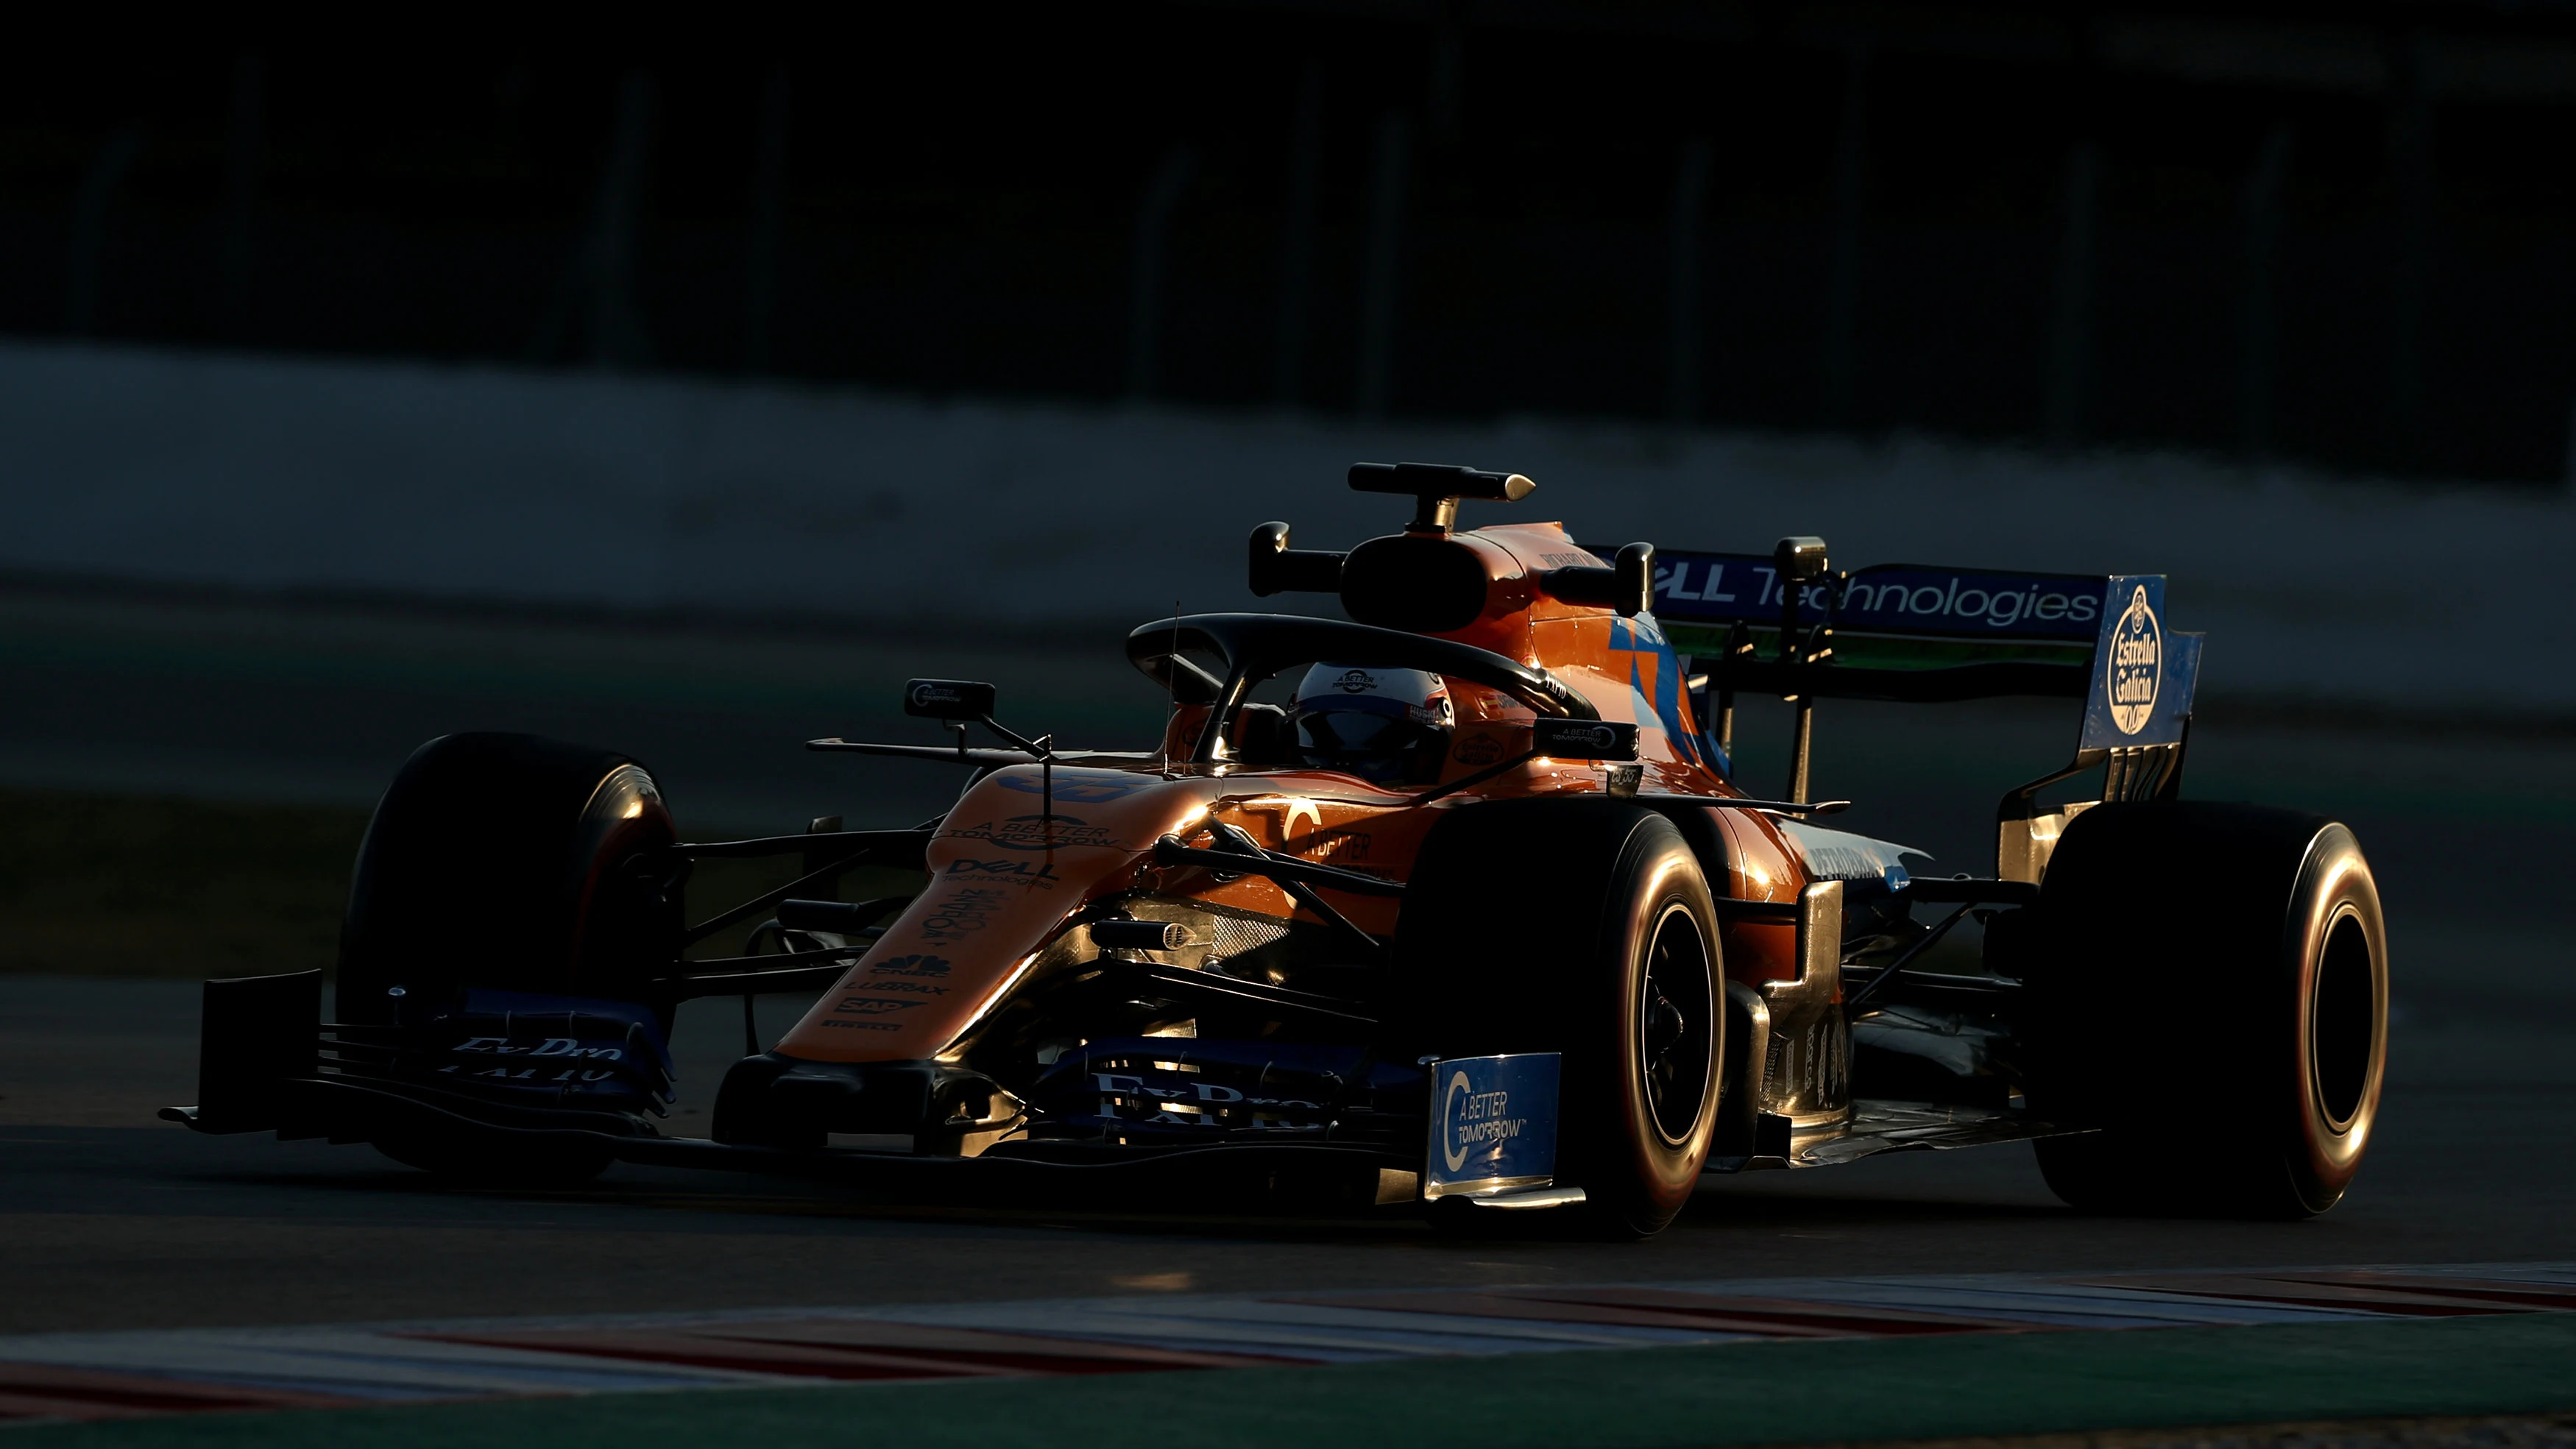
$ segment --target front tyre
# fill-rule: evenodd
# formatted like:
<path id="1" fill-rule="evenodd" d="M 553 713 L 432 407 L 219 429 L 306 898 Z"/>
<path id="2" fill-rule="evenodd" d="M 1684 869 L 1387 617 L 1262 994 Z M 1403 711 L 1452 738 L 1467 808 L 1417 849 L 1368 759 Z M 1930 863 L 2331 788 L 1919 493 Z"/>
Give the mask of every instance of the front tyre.
<path id="1" fill-rule="evenodd" d="M 1407 1022 L 1423 1050 L 1446 1058 L 1538 1051 L 1562 1053 L 1557 1182 L 1584 1187 L 1589 1223 L 1608 1236 L 1635 1238 L 1661 1231 L 1686 1204 L 1707 1159 L 1722 1078 L 1722 980 L 1714 909 L 1700 866 L 1678 831 L 1660 815 L 1617 799 L 1578 797 L 1481 803 L 1452 810 L 1428 835 L 1411 880 L 1397 938 Z M 1456 1204 L 1471 1220 L 1511 1216 Z"/>
<path id="2" fill-rule="evenodd" d="M 672 817 L 652 776 L 637 762 L 616 753 L 527 735 L 476 733 L 441 737 L 417 749 L 382 797 L 361 846 L 342 934 L 337 990 L 338 1020 L 367 1026 L 424 1022 L 474 988 L 637 1003 L 655 1010 L 667 1038 L 672 1004 L 654 983 L 679 958 L 682 928 L 677 866 L 664 849 L 678 839 Z M 489 1185 L 564 1186 L 596 1176 L 612 1162 L 610 1150 L 585 1140 L 510 1140 L 411 1133 L 381 1137 L 375 1145 L 394 1160 L 457 1181 Z"/>
<path id="3" fill-rule="evenodd" d="M 414 752 L 380 800 L 360 847 L 340 942 L 337 1007 L 340 1021 L 390 1024 L 424 1000 L 477 987 L 654 1004 L 654 983 L 680 956 L 682 925 L 678 881 L 664 851 L 678 836 L 656 781 L 638 762 L 614 752 L 528 735 L 468 732 L 432 740 Z"/>
<path id="4" fill-rule="evenodd" d="M 2098 1124 L 2100 1131 L 2035 1144 L 2050 1188 L 2078 1209 L 2272 1218 L 2306 1217 L 2332 1208 L 2354 1180 L 2376 1119 L 2385 1075 L 2389 999 L 2385 923 L 2371 871 L 2349 829 L 2319 816 L 2247 805 L 2165 802 L 2100 805 L 2070 824 L 2045 876 L 2038 911 L 2048 954 L 2032 979 L 2032 1110 L 2045 1119 Z"/>

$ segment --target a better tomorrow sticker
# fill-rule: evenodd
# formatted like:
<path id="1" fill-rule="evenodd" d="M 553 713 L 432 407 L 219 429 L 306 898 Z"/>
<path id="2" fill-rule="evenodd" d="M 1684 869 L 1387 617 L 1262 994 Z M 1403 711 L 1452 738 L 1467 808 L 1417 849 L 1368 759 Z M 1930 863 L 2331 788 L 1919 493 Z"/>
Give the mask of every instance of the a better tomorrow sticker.
<path id="1" fill-rule="evenodd" d="M 1452 1194 L 1551 1184 L 1555 1168 L 1560 1054 L 1548 1053 L 1465 1058 L 1440 1062 L 1433 1068 L 1430 1134 L 1424 1196 L 1430 1199 Z"/>

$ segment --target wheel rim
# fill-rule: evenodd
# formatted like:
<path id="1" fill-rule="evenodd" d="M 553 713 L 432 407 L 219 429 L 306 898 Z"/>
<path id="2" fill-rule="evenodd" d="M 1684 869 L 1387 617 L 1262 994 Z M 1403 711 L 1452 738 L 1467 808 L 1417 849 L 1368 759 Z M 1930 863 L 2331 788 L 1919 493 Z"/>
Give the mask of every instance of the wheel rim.
<path id="1" fill-rule="evenodd" d="M 1637 1023 L 1637 1058 L 1648 1111 L 1659 1135 L 1670 1145 L 1686 1144 L 1699 1122 L 1709 1085 L 1714 1034 L 1714 1008 L 1707 943 L 1699 925 L 1685 906 L 1672 902 L 1659 917 L 1648 948 Z"/>
<path id="2" fill-rule="evenodd" d="M 2347 908 L 2330 924 L 2316 970 L 2311 1016 L 2311 1072 L 2318 1106 L 2330 1126 L 2339 1133 L 2351 1127 L 2368 1095 L 2378 1008 L 2374 965 L 2368 933 L 2357 913 Z"/>

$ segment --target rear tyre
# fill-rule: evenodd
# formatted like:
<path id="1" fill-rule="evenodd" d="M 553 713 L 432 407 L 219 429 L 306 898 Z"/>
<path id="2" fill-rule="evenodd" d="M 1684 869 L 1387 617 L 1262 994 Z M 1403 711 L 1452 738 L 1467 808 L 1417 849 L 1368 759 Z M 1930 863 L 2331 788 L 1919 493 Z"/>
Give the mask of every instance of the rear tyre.
<path id="1" fill-rule="evenodd" d="M 679 880 L 657 851 L 678 839 L 671 816 L 650 773 L 624 755 L 528 735 L 473 732 L 434 739 L 414 753 L 381 799 L 360 848 L 341 939 L 336 1010 L 341 1021 L 375 1025 L 422 1019 L 473 987 L 644 1003 L 657 1011 L 667 1034 L 672 1004 L 650 983 L 679 957 L 682 927 Z M 472 1148 L 442 1139 L 378 1143 L 395 1160 L 443 1175 L 489 1182 L 560 1183 L 595 1176 L 612 1158 L 591 1147 Z"/>
<path id="2" fill-rule="evenodd" d="M 1562 1052 L 1557 1181 L 1586 1189 L 1582 1221 L 1602 1235 L 1636 1239 L 1662 1230 L 1689 1200 L 1708 1154 L 1722 1075 L 1722 976 L 1714 911 L 1701 869 L 1679 832 L 1661 816 L 1618 799 L 1580 797 L 1480 803 L 1451 811 L 1427 836 L 1411 880 L 1397 938 L 1405 1020 L 1420 1052 L 1456 1057 L 1518 1052 Z M 1486 1230 L 1485 1218 L 1554 1220 L 1564 1209 L 1535 1213 L 1483 1211 L 1461 1203 L 1446 1214 Z"/>
<path id="3" fill-rule="evenodd" d="M 2162 802 L 2102 805 L 2077 817 L 2054 852 L 2037 909 L 2046 954 L 2031 982 L 2031 1109 L 2045 1119 L 2099 1124 L 2100 1132 L 2038 1141 L 2037 1156 L 2049 1186 L 2068 1204 L 2089 1211 L 2279 1218 L 2305 1217 L 2330 1209 L 2353 1181 L 2375 1122 L 2384 1079 L 2388 999 L 2385 927 L 2372 873 L 2349 829 L 2324 817 L 2246 805 Z"/>

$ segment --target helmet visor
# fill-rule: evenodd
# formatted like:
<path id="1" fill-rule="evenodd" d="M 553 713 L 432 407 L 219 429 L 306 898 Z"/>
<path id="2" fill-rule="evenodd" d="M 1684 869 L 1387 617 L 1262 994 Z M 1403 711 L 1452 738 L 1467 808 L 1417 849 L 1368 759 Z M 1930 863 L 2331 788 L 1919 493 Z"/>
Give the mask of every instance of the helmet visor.
<path id="1" fill-rule="evenodd" d="M 1351 710 L 1324 710 L 1301 713 L 1296 720 L 1297 753 L 1301 762 L 1309 767 L 1337 770 L 1377 783 L 1394 783 L 1413 775 L 1439 733 L 1434 728 L 1384 714 Z"/>

